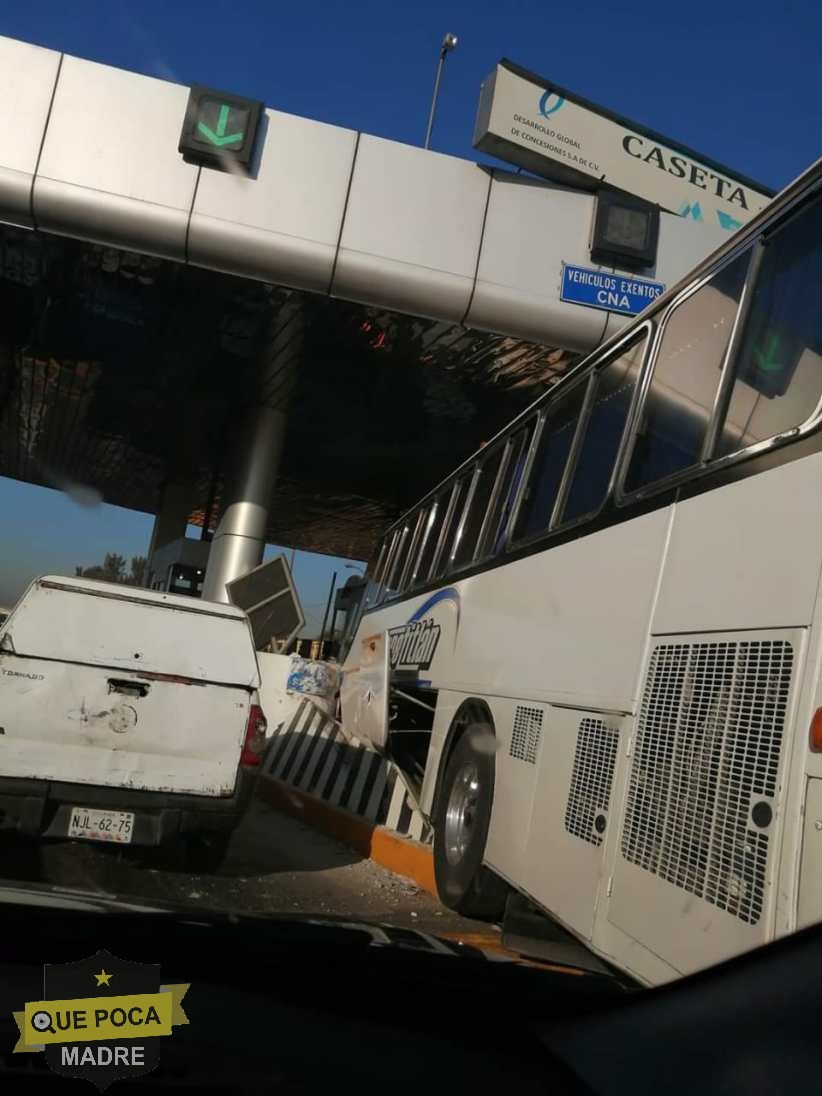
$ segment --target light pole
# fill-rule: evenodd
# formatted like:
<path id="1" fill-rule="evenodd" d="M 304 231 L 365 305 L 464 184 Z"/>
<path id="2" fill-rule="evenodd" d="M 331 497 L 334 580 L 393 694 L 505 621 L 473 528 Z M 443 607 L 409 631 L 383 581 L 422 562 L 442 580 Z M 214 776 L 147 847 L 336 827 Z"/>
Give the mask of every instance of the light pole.
<path id="1" fill-rule="evenodd" d="M 322 658 L 323 649 L 325 638 L 325 634 L 329 613 L 331 609 L 332 601 L 337 579 L 337 571 L 334 571 L 332 577 L 320 635 L 320 658 Z M 333 622 L 332 624 L 332 633 L 333 631 Z"/>
<path id="2" fill-rule="evenodd" d="M 445 60 L 448 53 L 456 48 L 458 41 L 457 36 L 451 33 L 446 33 L 442 42 L 436 74 L 428 123 L 424 146 L 425 150 L 429 148 L 434 121 L 442 72 Z"/>

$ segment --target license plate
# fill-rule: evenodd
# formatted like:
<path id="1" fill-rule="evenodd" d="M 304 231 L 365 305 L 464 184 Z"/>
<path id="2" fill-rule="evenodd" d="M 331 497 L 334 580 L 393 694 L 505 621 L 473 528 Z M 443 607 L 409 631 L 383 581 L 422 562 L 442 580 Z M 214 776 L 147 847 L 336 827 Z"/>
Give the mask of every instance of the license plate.
<path id="1" fill-rule="evenodd" d="M 101 810 L 73 806 L 68 827 L 68 836 L 72 838 L 83 838 L 92 840 L 122 843 L 131 843 L 135 817 L 133 813 L 108 810 Z"/>

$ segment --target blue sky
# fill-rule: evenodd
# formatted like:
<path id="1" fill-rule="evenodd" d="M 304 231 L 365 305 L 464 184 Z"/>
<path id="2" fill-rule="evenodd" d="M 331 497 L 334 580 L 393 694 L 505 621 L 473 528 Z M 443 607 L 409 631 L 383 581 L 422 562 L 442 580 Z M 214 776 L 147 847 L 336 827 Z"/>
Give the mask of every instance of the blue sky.
<path id="1" fill-rule="evenodd" d="M 459 46 L 447 62 L 433 148 L 468 158 L 479 84 L 500 57 L 505 56 L 575 91 L 658 130 L 772 187 L 781 187 L 819 155 L 822 126 L 822 4 L 817 0 L 748 1 L 744 4 L 602 2 L 557 5 L 529 0 L 395 3 L 315 0 L 312 4 L 278 3 L 274 0 L 133 0 L 5 2 L 0 10 L 0 33 L 92 59 L 188 84 L 198 82 L 260 98 L 273 107 L 411 143 L 422 143 L 439 43 L 445 30 L 459 35 Z M 152 519 L 114 507 L 82 508 L 57 491 L 29 488 L 0 477 L 0 604 L 13 600 L 33 574 L 94 564 L 110 549 L 128 556 L 146 552 Z M 342 562 L 298 553 L 295 571 L 300 594 L 316 627 L 332 573 Z"/>
<path id="2" fill-rule="evenodd" d="M 151 516 L 108 505 L 80 507 L 62 492 L 45 488 L 35 488 L 0 476 L 0 512 L 5 515 L 0 564 L 0 606 L 11 604 L 32 578 L 45 573 L 74 573 L 74 566 L 90 566 L 101 561 L 106 551 L 116 552 L 127 557 L 146 553 L 153 520 Z M 339 585 L 362 567 L 346 568 L 345 564 L 354 562 L 297 551 L 293 571 L 307 621 L 306 634 L 318 633 L 334 570 Z M 266 560 L 284 549 L 269 545 L 265 555 Z M 189 527 L 188 536 L 199 537 L 200 529 Z M 285 550 L 290 562 L 291 550 Z"/>

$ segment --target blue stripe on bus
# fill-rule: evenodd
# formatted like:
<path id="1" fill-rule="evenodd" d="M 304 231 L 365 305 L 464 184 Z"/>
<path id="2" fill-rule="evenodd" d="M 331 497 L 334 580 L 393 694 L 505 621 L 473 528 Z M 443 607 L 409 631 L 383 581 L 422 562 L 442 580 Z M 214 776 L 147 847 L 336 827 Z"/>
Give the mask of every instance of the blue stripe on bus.
<path id="1" fill-rule="evenodd" d="M 432 608 L 441 601 L 450 600 L 455 603 L 457 611 L 457 620 L 459 623 L 460 605 L 460 596 L 459 591 L 454 588 L 449 587 L 436 592 L 419 607 L 409 619 L 408 623 L 414 622 L 420 619 Z"/>

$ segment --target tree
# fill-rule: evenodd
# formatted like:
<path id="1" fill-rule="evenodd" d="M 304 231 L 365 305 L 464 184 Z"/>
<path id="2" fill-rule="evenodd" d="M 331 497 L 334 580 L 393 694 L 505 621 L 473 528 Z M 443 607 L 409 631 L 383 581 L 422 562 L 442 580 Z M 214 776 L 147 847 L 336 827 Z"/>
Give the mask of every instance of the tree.
<path id="1" fill-rule="evenodd" d="M 116 553 L 107 553 L 104 559 L 102 568 L 104 577 L 106 581 L 125 583 L 126 579 L 125 574 L 126 561 L 124 557 Z"/>
<path id="2" fill-rule="evenodd" d="M 106 553 L 103 563 L 86 568 L 75 566 L 75 577 L 80 577 L 101 580 L 134 586 L 142 586 L 145 576 L 146 558 L 142 556 L 131 557 L 130 564 L 130 570 L 126 572 L 126 558 L 117 553 Z"/>
<path id="3" fill-rule="evenodd" d="M 145 556 L 133 556 L 130 562 L 131 569 L 129 577 L 126 581 L 129 585 L 138 586 L 142 586 L 145 579 L 147 560 Z"/>

